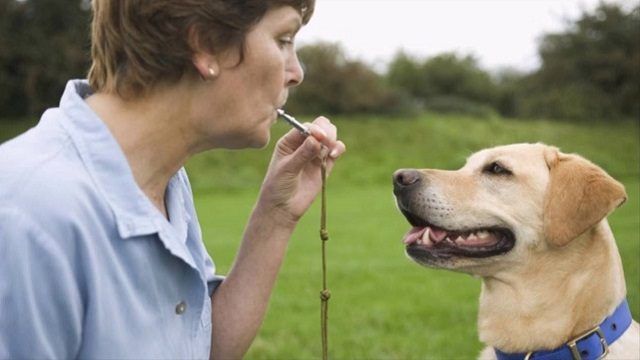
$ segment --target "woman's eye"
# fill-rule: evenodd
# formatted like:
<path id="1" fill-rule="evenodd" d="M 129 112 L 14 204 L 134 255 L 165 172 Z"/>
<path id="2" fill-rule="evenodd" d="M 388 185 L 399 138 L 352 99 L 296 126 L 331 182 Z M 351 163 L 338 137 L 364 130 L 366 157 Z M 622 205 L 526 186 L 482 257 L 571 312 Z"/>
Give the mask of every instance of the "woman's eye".
<path id="1" fill-rule="evenodd" d="M 493 162 L 489 164 L 483 169 L 483 172 L 491 174 L 500 175 L 512 175 L 512 172 L 506 168 L 501 165 L 501 164 L 497 162 Z"/>
<path id="2" fill-rule="evenodd" d="M 285 36 L 286 37 L 281 37 L 279 40 L 280 45 L 283 46 L 288 46 L 293 45 L 294 42 L 293 37 Z"/>

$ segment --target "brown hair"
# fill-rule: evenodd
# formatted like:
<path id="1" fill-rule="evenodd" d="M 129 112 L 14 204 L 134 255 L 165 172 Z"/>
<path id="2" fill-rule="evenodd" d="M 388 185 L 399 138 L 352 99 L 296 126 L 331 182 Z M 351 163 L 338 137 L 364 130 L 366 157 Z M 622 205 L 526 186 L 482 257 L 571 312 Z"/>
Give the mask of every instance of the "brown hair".
<path id="1" fill-rule="evenodd" d="M 138 97 L 160 82 L 171 83 L 177 81 L 186 73 L 196 71 L 192 63 L 194 46 L 210 52 L 221 52 L 235 47 L 239 50 L 241 63 L 246 33 L 264 16 L 269 9 L 281 6 L 292 6 L 301 13 L 304 25 L 308 22 L 313 12 L 315 0 L 93 0 L 92 43 L 91 52 L 92 64 L 88 74 L 89 82 L 94 91 L 114 92 L 123 97 Z M 189 44 L 189 31 L 193 31 L 198 44 Z"/>

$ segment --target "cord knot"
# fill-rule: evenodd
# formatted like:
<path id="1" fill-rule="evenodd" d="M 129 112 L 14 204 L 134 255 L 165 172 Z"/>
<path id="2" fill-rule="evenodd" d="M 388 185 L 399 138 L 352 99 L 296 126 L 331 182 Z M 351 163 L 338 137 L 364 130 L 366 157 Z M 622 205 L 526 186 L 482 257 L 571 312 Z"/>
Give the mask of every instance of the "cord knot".
<path id="1" fill-rule="evenodd" d="M 320 292 L 320 297 L 322 301 L 328 301 L 330 299 L 331 295 L 330 291 L 326 289 Z"/>
<path id="2" fill-rule="evenodd" d="M 325 241 L 329 240 L 329 235 L 327 230 L 325 229 L 321 229 L 320 232 L 320 236 L 321 240 Z"/>

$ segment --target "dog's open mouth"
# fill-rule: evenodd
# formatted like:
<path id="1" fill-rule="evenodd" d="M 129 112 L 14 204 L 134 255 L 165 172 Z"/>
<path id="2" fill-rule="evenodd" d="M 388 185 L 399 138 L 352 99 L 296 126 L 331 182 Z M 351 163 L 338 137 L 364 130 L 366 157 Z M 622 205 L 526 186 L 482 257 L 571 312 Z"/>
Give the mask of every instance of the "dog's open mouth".
<path id="1" fill-rule="evenodd" d="M 473 229 L 457 230 L 444 229 L 429 223 L 403 210 L 403 212 L 413 227 L 405 236 L 403 241 L 406 246 L 407 252 L 411 257 L 426 257 L 444 259 L 454 257 L 483 258 L 503 254 L 512 249 L 515 243 L 515 237 L 512 231 L 506 228 L 496 227 L 490 227 Z"/>

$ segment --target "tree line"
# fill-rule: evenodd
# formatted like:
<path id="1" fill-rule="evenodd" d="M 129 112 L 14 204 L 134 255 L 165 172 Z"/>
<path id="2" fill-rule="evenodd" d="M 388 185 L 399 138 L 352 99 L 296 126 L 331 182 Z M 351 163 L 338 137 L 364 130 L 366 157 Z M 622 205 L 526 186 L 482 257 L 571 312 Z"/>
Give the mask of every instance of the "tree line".
<path id="1" fill-rule="evenodd" d="M 304 86 L 296 88 L 289 106 L 300 112 L 359 113 L 402 113 L 427 110 L 442 112 L 457 112 L 477 116 L 489 116 L 498 115 L 525 118 L 548 118 L 572 120 L 613 120 L 629 118 L 640 119 L 640 4 L 627 11 L 619 5 L 602 3 L 591 12 L 585 12 L 562 32 L 544 34 L 538 48 L 541 64 L 539 68 L 528 73 L 509 69 L 491 72 L 481 68 L 474 56 L 446 53 L 427 58 L 419 58 L 404 52 L 397 53 L 384 74 L 378 74 L 361 61 L 348 59 L 339 44 L 329 43 L 314 44 L 300 49 L 299 54 L 307 68 Z"/>
<path id="2" fill-rule="evenodd" d="M 287 107 L 290 112 L 312 114 L 384 114 L 405 115 L 426 111 L 463 113 L 475 116 L 502 116 L 524 118 L 546 118 L 587 121 L 596 120 L 640 119 L 640 4 L 627 10 L 622 5 L 601 3 L 595 10 L 583 12 L 579 18 L 568 23 L 563 31 L 543 35 L 538 48 L 541 64 L 539 68 L 529 72 L 510 70 L 489 71 L 481 68 L 473 56 L 448 52 L 424 59 L 405 52 L 398 52 L 382 74 L 364 62 L 349 58 L 340 44 L 319 42 L 301 47 L 298 52 L 305 68 L 305 83 L 293 91 Z M 38 116 L 47 107 L 56 106 L 67 79 L 85 77 L 89 64 L 90 1 L 86 0 L 0 0 L 0 119 Z"/>

